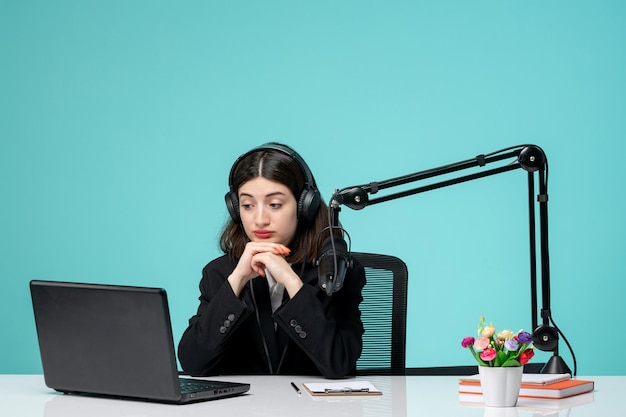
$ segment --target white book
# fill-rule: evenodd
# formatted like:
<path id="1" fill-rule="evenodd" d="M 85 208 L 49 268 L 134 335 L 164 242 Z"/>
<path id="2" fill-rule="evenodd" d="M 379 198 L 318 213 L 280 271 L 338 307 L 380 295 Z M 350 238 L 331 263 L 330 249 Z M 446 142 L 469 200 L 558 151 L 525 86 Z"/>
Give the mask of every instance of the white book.
<path id="1" fill-rule="evenodd" d="M 571 379 L 571 375 L 569 373 L 557 374 L 548 374 L 526 373 L 522 373 L 522 384 L 545 385 L 568 380 Z M 478 373 L 470 376 L 462 377 L 458 380 L 461 382 L 473 382 L 480 381 L 480 377 Z"/>

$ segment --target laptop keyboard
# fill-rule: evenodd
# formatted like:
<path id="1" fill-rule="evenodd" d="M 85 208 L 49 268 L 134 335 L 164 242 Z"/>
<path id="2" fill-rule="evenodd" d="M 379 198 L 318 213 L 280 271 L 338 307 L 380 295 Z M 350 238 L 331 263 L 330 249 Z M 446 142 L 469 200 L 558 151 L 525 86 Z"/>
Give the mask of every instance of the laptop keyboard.
<path id="1" fill-rule="evenodd" d="M 197 392 L 214 390 L 224 388 L 224 384 L 217 383 L 209 381 L 185 378 L 179 378 L 181 390 L 182 393 L 185 394 Z"/>

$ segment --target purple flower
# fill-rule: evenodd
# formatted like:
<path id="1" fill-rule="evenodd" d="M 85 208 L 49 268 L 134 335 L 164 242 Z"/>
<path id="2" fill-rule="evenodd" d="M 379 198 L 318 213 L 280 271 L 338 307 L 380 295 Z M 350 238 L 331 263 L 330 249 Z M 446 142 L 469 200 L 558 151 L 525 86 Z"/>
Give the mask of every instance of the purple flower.
<path id="1" fill-rule="evenodd" d="M 504 343 L 504 345 L 508 351 L 513 351 L 517 350 L 519 346 L 517 341 L 514 339 L 507 339 Z"/>
<path id="2" fill-rule="evenodd" d="M 520 343 L 526 344 L 530 344 L 532 341 L 532 335 L 529 333 L 524 331 L 520 331 L 522 332 L 518 333 L 517 338 Z"/>
<path id="3" fill-rule="evenodd" d="M 461 344 L 463 348 L 467 348 L 473 345 L 475 340 L 474 337 L 468 336 L 463 339 Z"/>

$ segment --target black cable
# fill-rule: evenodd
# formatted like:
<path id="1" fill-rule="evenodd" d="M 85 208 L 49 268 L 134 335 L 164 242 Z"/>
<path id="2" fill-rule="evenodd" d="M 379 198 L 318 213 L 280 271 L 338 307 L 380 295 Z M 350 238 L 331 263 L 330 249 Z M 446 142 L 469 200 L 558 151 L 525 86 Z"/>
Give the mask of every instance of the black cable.
<path id="1" fill-rule="evenodd" d="M 486 156 L 492 156 L 512 150 L 517 149 L 522 149 L 525 147 L 530 146 L 532 145 L 525 144 L 527 145 L 521 144 L 523 145 L 518 145 L 509 147 L 492 152 L 485 155 Z"/>
<path id="2" fill-rule="evenodd" d="M 334 233 L 332 206 L 335 196 L 334 192 L 328 205 L 328 220 L 329 236 L 331 243 L 331 248 L 333 252 L 333 276 L 336 280 L 338 270 L 337 261 L 335 242 L 333 237 Z M 332 284 L 334 285 L 334 281 Z"/>
<path id="3" fill-rule="evenodd" d="M 572 347 L 564 334 L 559 328 L 554 321 L 551 315 L 548 318 L 552 325 L 556 330 L 558 334 L 560 334 L 563 339 L 568 347 L 569 350 L 573 360 L 574 365 L 574 369 L 573 376 L 577 376 L 577 363 L 575 354 Z"/>
<path id="4" fill-rule="evenodd" d="M 577 376 L 577 363 L 575 354 L 573 349 L 567 338 L 554 321 L 552 317 L 551 312 L 549 312 L 548 319 L 549 321 L 556 330 L 558 334 L 562 337 L 568 348 L 572 357 L 573 362 L 574 366 L 573 376 Z M 548 192 L 548 177 L 549 173 L 548 162 L 547 157 L 545 157 L 545 183 L 546 199 Z M 549 253 L 546 253 L 546 255 L 549 260 Z M 550 248 L 546 248 L 546 252 L 548 252 Z"/>

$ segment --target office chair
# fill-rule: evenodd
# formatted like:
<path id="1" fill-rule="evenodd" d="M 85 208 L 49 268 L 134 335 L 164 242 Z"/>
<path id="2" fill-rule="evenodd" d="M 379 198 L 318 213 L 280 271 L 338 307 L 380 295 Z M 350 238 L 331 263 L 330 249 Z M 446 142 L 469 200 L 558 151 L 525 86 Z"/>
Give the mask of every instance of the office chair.
<path id="1" fill-rule="evenodd" d="M 406 320 L 408 271 L 405 263 L 395 256 L 357 252 L 351 252 L 352 256 L 358 260 L 365 269 L 366 279 L 366 284 L 362 292 L 363 300 L 360 306 L 362 320 L 365 330 L 363 337 L 363 348 L 361 356 L 357 362 L 357 375 L 472 375 L 477 373 L 477 365 L 461 366 L 445 366 L 406 368 Z M 524 366 L 524 372 L 539 373 L 544 363 L 530 363 Z"/>
<path id="2" fill-rule="evenodd" d="M 352 252 L 352 256 L 359 261 L 365 269 L 366 279 L 366 284 L 362 292 L 363 300 L 360 306 L 362 320 L 365 330 L 363 337 L 363 348 L 361 356 L 357 363 L 357 375 L 405 375 L 407 290 L 408 272 L 406 264 L 400 259 L 394 256 L 359 252 Z"/>

